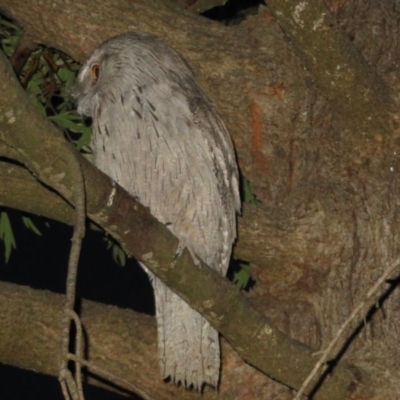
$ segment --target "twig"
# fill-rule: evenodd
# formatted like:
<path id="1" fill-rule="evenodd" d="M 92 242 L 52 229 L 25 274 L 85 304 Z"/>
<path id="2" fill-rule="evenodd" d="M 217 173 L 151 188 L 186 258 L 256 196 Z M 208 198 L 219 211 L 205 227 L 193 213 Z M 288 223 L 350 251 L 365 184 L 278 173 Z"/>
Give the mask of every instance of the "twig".
<path id="1" fill-rule="evenodd" d="M 77 386 L 77 390 L 80 398 L 82 399 L 84 398 L 82 384 L 81 361 L 79 361 L 83 359 L 83 334 L 82 325 L 79 317 L 74 310 L 70 310 L 70 316 L 74 321 L 76 329 L 76 335 L 75 339 L 76 347 L 75 353 L 77 354 L 76 367 L 76 378 L 75 378 Z"/>
<path id="2" fill-rule="evenodd" d="M 342 336 L 344 331 L 355 318 L 359 312 L 367 303 L 370 298 L 376 294 L 380 286 L 385 282 L 388 277 L 400 264 L 400 258 L 399 258 L 386 268 L 376 283 L 372 287 L 368 292 L 365 298 L 359 302 L 345 322 L 341 326 L 332 340 L 328 346 L 322 353 L 322 355 L 316 364 L 311 372 L 305 380 L 296 395 L 293 400 L 300 400 L 300 399 L 308 385 L 316 375 L 318 371 L 321 367 L 326 361 L 329 355 L 333 348 Z M 376 302 L 375 298 L 373 302 Z"/>
<path id="3" fill-rule="evenodd" d="M 78 321 L 77 326 L 77 334 L 81 333 L 81 327 L 78 316 L 73 312 L 75 300 L 76 282 L 79 258 L 82 242 L 85 232 L 85 220 L 86 216 L 85 203 L 85 190 L 83 177 L 79 161 L 75 154 L 71 151 L 71 161 L 70 165 L 72 174 L 75 178 L 73 190 L 75 209 L 75 219 L 74 230 L 71 242 L 72 242 L 68 265 L 68 270 L 66 284 L 66 294 L 62 324 L 60 355 L 59 378 L 61 384 L 64 397 L 67 400 L 71 397 L 66 393 L 67 389 L 73 400 L 84 400 L 83 395 L 81 377 L 81 365 L 78 361 L 76 365 L 76 378 L 75 381 L 71 373 L 68 369 L 68 362 L 67 355 L 69 352 L 69 339 L 70 335 L 71 319 Z M 81 355 L 82 351 L 82 344 L 79 344 L 78 354 Z"/>
<path id="4" fill-rule="evenodd" d="M 39 46 L 34 42 L 31 37 L 25 33 L 20 39 L 18 44 L 15 50 L 10 59 L 10 63 L 16 75 L 19 76 L 23 68 L 33 51 Z"/>
<path id="5" fill-rule="evenodd" d="M 107 371 L 84 359 L 80 358 L 73 354 L 67 353 L 67 358 L 81 364 L 86 367 L 92 372 L 96 373 L 100 376 L 113 383 L 119 386 L 124 387 L 130 388 L 132 391 L 140 396 L 145 400 L 154 400 L 154 398 L 149 396 L 148 394 L 133 384 L 128 381 L 113 374 Z"/>

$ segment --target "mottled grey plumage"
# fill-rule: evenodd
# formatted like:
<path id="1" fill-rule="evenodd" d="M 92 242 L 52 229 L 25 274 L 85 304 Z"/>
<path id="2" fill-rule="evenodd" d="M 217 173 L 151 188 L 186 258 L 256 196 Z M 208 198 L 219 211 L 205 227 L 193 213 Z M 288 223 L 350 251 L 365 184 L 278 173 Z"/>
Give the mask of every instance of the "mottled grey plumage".
<path id="1" fill-rule="evenodd" d="M 93 134 L 92 145 L 96 165 L 144 204 L 159 221 L 166 224 L 172 233 L 179 238 L 180 246 L 187 247 L 191 253 L 222 274 L 226 274 L 233 242 L 236 236 L 236 212 L 240 207 L 238 188 L 238 173 L 231 139 L 222 121 L 195 80 L 191 71 L 179 55 L 159 39 L 143 33 L 128 33 L 109 40 L 96 49 L 80 71 L 75 92 L 78 102 L 78 112 L 93 117 Z M 155 293 L 159 343 L 159 361 L 163 376 L 188 386 L 193 385 L 200 389 L 204 382 L 216 386 L 219 378 L 220 358 L 218 334 L 200 314 L 195 311 L 146 269 L 151 278 Z"/>

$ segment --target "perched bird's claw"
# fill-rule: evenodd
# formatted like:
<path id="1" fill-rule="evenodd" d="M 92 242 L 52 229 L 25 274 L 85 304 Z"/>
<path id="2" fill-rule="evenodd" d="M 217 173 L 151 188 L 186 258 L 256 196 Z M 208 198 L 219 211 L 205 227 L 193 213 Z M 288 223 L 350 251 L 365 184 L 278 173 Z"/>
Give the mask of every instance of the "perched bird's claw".
<path id="1" fill-rule="evenodd" d="M 187 242 L 184 240 L 180 240 L 175 254 L 173 258 L 174 261 L 178 259 L 182 254 L 185 248 L 187 248 L 192 258 L 195 265 L 199 267 L 201 264 L 200 265 L 200 260 L 198 259 L 193 250 L 190 246 L 187 246 Z"/>

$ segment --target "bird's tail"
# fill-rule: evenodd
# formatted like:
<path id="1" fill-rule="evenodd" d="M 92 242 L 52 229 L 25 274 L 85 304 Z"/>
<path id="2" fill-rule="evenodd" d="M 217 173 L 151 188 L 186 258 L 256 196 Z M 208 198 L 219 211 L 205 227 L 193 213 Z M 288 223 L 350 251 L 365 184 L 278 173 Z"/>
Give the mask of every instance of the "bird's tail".
<path id="1" fill-rule="evenodd" d="M 189 388 L 192 384 L 196 390 L 200 390 L 204 382 L 216 387 L 219 381 L 220 361 L 220 348 L 218 332 L 197 312 L 193 309 L 148 270 L 144 267 L 151 279 L 154 290 L 156 303 L 156 312 L 158 331 L 158 351 L 160 368 L 164 379 L 168 377 L 176 383 L 180 383 Z"/>

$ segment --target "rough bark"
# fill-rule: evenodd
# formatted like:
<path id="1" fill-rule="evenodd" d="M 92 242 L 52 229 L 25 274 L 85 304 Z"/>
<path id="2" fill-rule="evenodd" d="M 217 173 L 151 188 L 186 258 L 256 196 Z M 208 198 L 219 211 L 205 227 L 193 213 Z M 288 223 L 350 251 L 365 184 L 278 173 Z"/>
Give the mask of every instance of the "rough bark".
<path id="1" fill-rule="evenodd" d="M 85 329 L 85 336 L 87 341 L 88 359 L 97 366 L 129 382 L 155 399 L 165 399 L 178 398 L 183 400 L 200 399 L 210 400 L 215 399 L 241 399 L 268 398 L 279 395 L 280 399 L 290 399 L 291 391 L 278 384 L 272 385 L 266 376 L 249 366 L 244 364 L 227 343 L 223 342 L 223 366 L 225 378 L 218 392 L 208 387 L 202 395 L 197 392 L 190 392 L 171 384 L 164 383 L 160 376 L 158 367 L 156 343 L 156 323 L 155 318 L 128 310 L 84 300 L 80 305 L 82 319 Z M 0 318 L 2 325 L 0 332 L 0 359 L 4 363 L 57 377 L 61 313 L 64 300 L 62 295 L 4 282 L 0 282 Z M 91 371 L 89 383 L 104 386 L 101 382 L 95 379 L 96 372 Z M 120 381 L 119 386 L 127 392 L 133 389 Z"/>
<path id="2" fill-rule="evenodd" d="M 252 269 L 257 283 L 250 300 L 288 334 L 316 348 L 323 347 L 387 263 L 396 258 L 399 237 L 398 220 L 398 194 L 399 148 L 397 118 L 391 94 L 398 92 L 400 79 L 396 67 L 400 61 L 397 19 L 400 11 L 396 1 L 330 1 L 330 11 L 318 1 L 270 1 L 270 5 L 285 31 L 285 35 L 270 12 L 264 9 L 239 27 L 229 29 L 187 13 L 160 1 L 113 2 L 103 1 L 96 4 L 96 14 L 91 5 L 75 0 L 69 3 L 44 1 L 40 3 L 17 0 L 11 2 L 0 1 L 0 7 L 21 24 L 35 41 L 61 49 L 80 61 L 96 45 L 107 37 L 128 30 L 143 30 L 160 36 L 183 54 L 195 71 L 206 91 L 215 102 L 233 136 L 241 168 L 264 206 L 249 208 L 248 224 L 242 222 L 238 249 L 252 261 L 258 256 L 265 261 Z M 399 293 L 394 289 L 382 305 L 382 310 L 371 315 L 371 320 L 351 342 L 345 356 L 374 374 L 379 395 L 396 397 L 400 357 L 396 353 L 400 347 L 397 334 Z M 250 228 L 259 237 L 252 252 L 247 234 Z M 46 19 L 46 31 L 40 21 Z"/>

